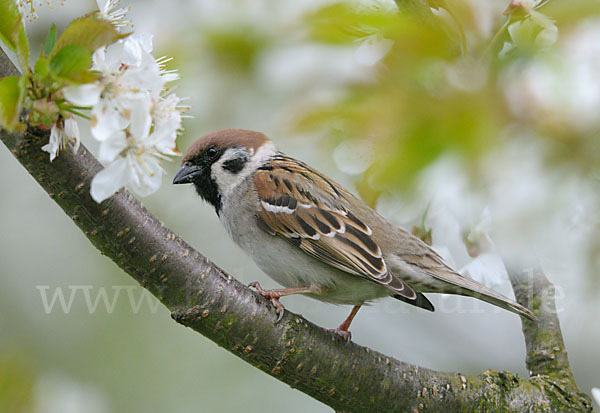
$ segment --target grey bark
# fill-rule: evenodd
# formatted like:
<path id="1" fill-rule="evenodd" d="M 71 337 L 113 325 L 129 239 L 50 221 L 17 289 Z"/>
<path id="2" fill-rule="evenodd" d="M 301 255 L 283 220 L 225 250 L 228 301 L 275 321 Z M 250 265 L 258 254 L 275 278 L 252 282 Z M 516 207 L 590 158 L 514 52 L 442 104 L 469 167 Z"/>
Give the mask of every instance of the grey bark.
<path id="1" fill-rule="evenodd" d="M 406 363 L 341 338 L 286 310 L 283 320 L 275 325 L 276 314 L 270 303 L 226 273 L 167 228 L 124 189 L 99 205 L 89 195 L 91 178 L 103 167 L 83 145 L 76 155 L 66 149 L 50 164 L 47 154 L 40 149 L 48 140 L 48 132 L 30 128 L 21 134 L 0 130 L 0 138 L 13 155 L 81 230 L 94 246 L 159 299 L 171 311 L 173 320 L 200 333 L 249 364 L 339 411 L 370 412 L 508 411 L 513 412 L 548 411 L 592 411 L 590 399 L 578 389 L 570 370 L 557 316 L 554 310 L 554 297 L 550 282 L 540 273 L 533 279 L 512 277 L 517 300 L 526 306 L 530 300 L 540 323 L 524 321 L 523 330 L 527 347 L 527 365 L 532 374 L 528 381 L 511 373 L 488 370 L 475 376 L 435 371 Z M 4 52 L 0 50 L 0 77 L 17 73 Z"/>

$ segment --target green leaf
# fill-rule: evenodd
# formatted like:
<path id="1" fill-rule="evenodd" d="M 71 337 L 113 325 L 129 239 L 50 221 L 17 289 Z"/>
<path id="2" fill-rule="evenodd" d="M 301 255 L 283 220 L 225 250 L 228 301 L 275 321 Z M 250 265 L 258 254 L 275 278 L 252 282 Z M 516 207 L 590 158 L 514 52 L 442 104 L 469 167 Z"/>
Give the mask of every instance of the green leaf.
<path id="1" fill-rule="evenodd" d="M 56 26 L 53 23 L 48 33 L 44 50 L 44 55 L 49 56 L 53 49 L 56 42 L 57 34 Z"/>
<path id="2" fill-rule="evenodd" d="M 377 9 L 361 11 L 350 4 L 342 3 L 335 3 L 324 7 L 313 13 L 305 16 L 308 34 L 311 39 L 326 43 L 337 44 L 347 44 L 375 33 L 385 35 L 389 28 L 398 25 L 398 22 L 401 17 L 396 11 L 392 12 L 381 9 Z"/>
<path id="3" fill-rule="evenodd" d="M 16 4 L 13 0 L 0 0 L 0 14 L 2 17 L 0 20 L 0 38 L 12 51 L 16 51 L 17 45 L 15 33 L 18 31 L 20 24 L 22 26 L 20 13 Z"/>
<path id="4" fill-rule="evenodd" d="M 49 60 L 45 57 L 40 57 L 36 63 L 34 69 L 35 73 L 41 78 L 45 78 L 50 72 Z"/>
<path id="5" fill-rule="evenodd" d="M 0 127 L 13 132 L 19 123 L 19 117 L 22 109 L 23 89 L 21 79 L 23 78 L 16 76 L 11 76 L 0 79 Z"/>
<path id="6" fill-rule="evenodd" d="M 0 0 L 0 31 L 0 40 L 6 44 L 10 50 L 16 52 L 23 72 L 29 72 L 29 47 L 21 15 L 16 4 L 13 0 Z"/>
<path id="7" fill-rule="evenodd" d="M 101 47 L 112 43 L 125 36 L 120 34 L 111 23 L 106 21 L 97 19 L 94 15 L 81 18 L 72 21 L 58 39 L 50 55 L 51 58 L 67 45 L 77 45 L 85 47 L 91 53 Z"/>
<path id="8" fill-rule="evenodd" d="M 82 81 L 92 64 L 91 52 L 86 47 L 75 44 L 68 44 L 63 47 L 51 58 L 49 68 L 52 73 L 61 78 L 76 82 Z"/>

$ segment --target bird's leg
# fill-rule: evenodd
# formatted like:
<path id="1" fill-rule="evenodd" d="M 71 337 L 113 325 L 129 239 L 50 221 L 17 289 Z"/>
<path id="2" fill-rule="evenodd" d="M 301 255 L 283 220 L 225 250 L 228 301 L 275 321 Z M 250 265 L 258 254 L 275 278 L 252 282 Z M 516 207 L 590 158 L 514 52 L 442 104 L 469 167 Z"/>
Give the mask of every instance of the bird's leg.
<path id="1" fill-rule="evenodd" d="M 283 316 L 285 307 L 283 305 L 279 300 L 279 298 L 290 295 L 299 294 L 315 293 L 315 287 L 300 287 L 277 289 L 268 290 L 264 290 L 261 286 L 259 282 L 252 282 L 248 286 L 255 288 L 258 294 L 270 300 L 272 304 L 276 309 L 278 316 L 276 322 L 279 322 Z"/>
<path id="2" fill-rule="evenodd" d="M 357 313 L 361 307 L 361 305 L 355 305 L 348 316 L 340 325 L 340 326 L 335 329 L 328 329 L 328 330 L 337 334 L 344 338 L 347 341 L 349 341 L 351 337 L 351 333 L 349 330 L 350 325 Z"/>

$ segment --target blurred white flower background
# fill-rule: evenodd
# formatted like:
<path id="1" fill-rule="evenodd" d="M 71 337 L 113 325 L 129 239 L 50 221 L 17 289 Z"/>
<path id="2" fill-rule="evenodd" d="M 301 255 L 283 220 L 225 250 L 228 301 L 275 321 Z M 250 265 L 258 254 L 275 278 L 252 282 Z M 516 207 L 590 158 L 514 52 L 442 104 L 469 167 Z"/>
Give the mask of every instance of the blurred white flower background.
<path id="1" fill-rule="evenodd" d="M 228 238 L 209 205 L 202 205 L 192 189 L 167 185 L 178 168 L 177 149 L 184 150 L 200 135 L 221 128 L 256 129 L 269 135 L 281 150 L 312 165 L 357 193 L 360 180 L 370 169 L 382 156 L 370 134 L 349 140 L 335 138 L 346 130 L 334 117 L 328 130 L 310 131 L 296 127 L 298 113 L 348 96 L 347 85 L 368 86 L 385 74 L 385 58 L 395 43 L 377 32 L 350 44 L 328 44 L 311 41 L 304 33 L 304 17 L 324 6 L 323 0 L 171 0 L 121 1 L 138 33 L 94 54 L 94 66 L 104 74 L 102 82 L 68 90 L 66 96 L 74 104 L 93 107 L 91 133 L 87 121 L 66 119 L 46 149 L 51 155 L 66 141 L 78 135 L 107 168 L 98 176 L 91 193 L 100 201 L 123 185 L 144 197 L 145 206 L 194 247 L 244 283 L 259 280 L 263 286 L 275 286 Z M 600 130 L 600 18 L 591 16 L 565 31 L 549 17 L 538 14 L 540 2 L 520 2 L 530 17 L 506 28 L 509 37 L 498 46 L 503 57 L 533 42 L 541 50 L 534 58 L 508 63 L 495 86 L 511 120 L 501 130 L 508 144 L 496 146 L 482 157 L 475 186 L 469 168 L 452 152 L 440 156 L 419 174 L 412 193 L 384 190 L 375 205 L 384 216 L 408 229 L 423 222 L 432 232 L 433 246 L 458 270 L 511 297 L 507 271 L 525 256 L 536 258 L 557 289 L 557 306 L 573 372 L 583 392 L 600 385 L 599 267 L 600 175 L 591 166 L 584 175 L 565 162 L 548 163 L 554 146 Z M 323 405 L 252 368 L 194 332 L 175 324 L 162 306 L 156 313 L 144 306 L 135 314 L 121 295 L 113 311 L 90 311 L 81 296 L 76 296 L 67 315 L 58 305 L 46 315 L 37 285 L 49 285 L 50 294 L 57 288 L 86 285 L 109 290 L 116 285 L 133 285 L 133 281 L 96 250 L 2 145 L 0 149 L 0 257 L 3 286 L 0 291 L 0 370 L 13 374 L 32 395 L 32 407 L 36 412 L 217 411 L 330 411 Z M 428 295 L 437 310 L 431 314 L 389 299 L 363 309 L 353 324 L 353 340 L 407 362 L 434 369 L 474 374 L 490 368 L 526 375 L 524 344 L 519 317 L 470 298 Z M 488 86 L 490 75 L 483 64 L 467 55 L 451 63 L 434 62 L 432 72 L 420 74 L 432 96 L 444 97 L 459 91 L 470 97 Z M 75 17 L 97 8 L 95 1 L 65 0 L 63 7 L 39 4 L 26 25 L 34 46 L 41 43 L 52 21 L 60 29 Z M 463 32 L 465 51 L 478 49 L 477 38 L 494 36 L 508 3 L 496 0 L 468 1 L 474 23 Z M 300 296 L 285 299 L 286 307 L 325 327 L 332 327 L 345 317 L 347 308 L 328 305 Z M 565 138 L 548 144 L 536 138 L 551 129 L 565 131 Z M 129 79 L 144 80 L 150 92 L 141 95 L 130 92 Z M 395 8 L 392 0 L 361 2 L 361 7 Z M 114 108 L 125 108 L 134 115 L 125 121 Z M 452 17 L 442 8 L 434 14 L 451 23 Z M 184 104 L 192 118 L 180 123 Z M 162 55 L 175 57 L 171 62 L 153 58 Z M 443 87 L 434 79 L 444 77 Z M 580 156 L 586 160 L 587 145 Z"/>

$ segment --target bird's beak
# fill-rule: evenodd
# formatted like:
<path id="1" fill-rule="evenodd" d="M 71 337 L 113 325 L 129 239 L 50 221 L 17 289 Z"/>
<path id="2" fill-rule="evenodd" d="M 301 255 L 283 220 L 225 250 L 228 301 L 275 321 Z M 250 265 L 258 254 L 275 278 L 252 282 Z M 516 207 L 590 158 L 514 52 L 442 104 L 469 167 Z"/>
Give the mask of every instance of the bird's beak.
<path id="1" fill-rule="evenodd" d="M 172 184 L 185 184 L 193 182 L 194 178 L 202 174 L 203 170 L 202 166 L 194 165 L 183 165 L 178 172 L 174 178 Z"/>

